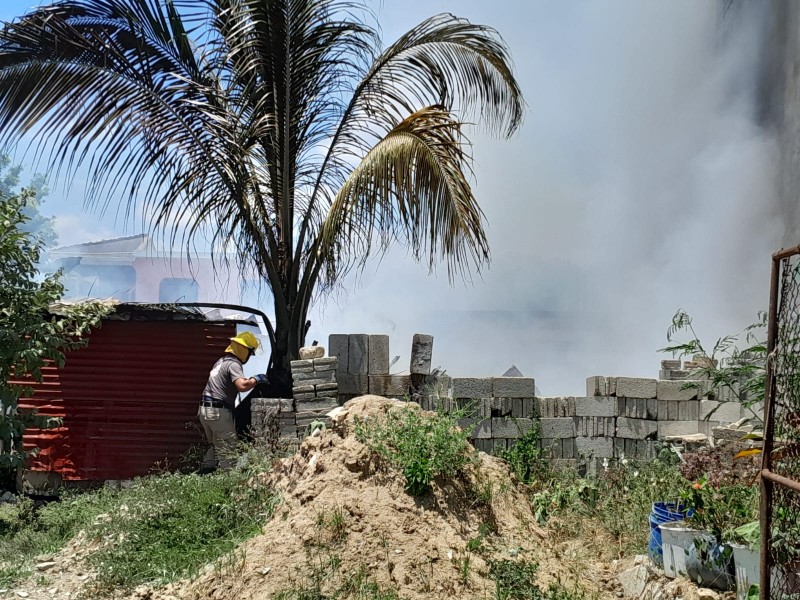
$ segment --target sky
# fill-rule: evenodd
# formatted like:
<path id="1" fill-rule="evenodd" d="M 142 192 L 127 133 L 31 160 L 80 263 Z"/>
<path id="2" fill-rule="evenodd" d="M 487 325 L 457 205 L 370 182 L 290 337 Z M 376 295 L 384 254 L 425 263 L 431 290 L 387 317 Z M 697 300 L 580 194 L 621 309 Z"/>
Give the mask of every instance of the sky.
<path id="1" fill-rule="evenodd" d="M 434 335 L 434 364 L 457 376 L 498 376 L 514 363 L 525 375 L 534 376 L 543 395 L 582 395 L 588 375 L 657 376 L 669 320 L 679 308 L 687 309 L 708 346 L 719 336 L 741 332 L 767 304 L 770 254 L 779 248 L 784 233 L 775 193 L 776 140 L 755 121 L 755 95 L 763 16 L 756 5 L 722 23 L 717 3 L 686 0 L 628 2 L 500 0 L 384 0 L 374 5 L 387 43 L 427 16 L 447 11 L 496 28 L 508 43 L 528 106 L 522 130 L 510 141 L 491 139 L 470 131 L 476 162 L 475 194 L 485 214 L 492 259 L 490 267 L 471 281 L 449 285 L 444 271 L 430 274 L 398 248 L 343 283 L 342 289 L 312 310 L 309 337 L 325 344 L 330 333 L 389 333 L 392 354 L 400 356 L 396 369 L 407 368 L 412 336 L 416 332 Z M 136 223 L 125 223 L 110 209 L 104 216 L 82 211 L 83 181 L 80 173 L 68 191 L 55 182 L 42 212 L 54 214 L 63 245 L 140 232 Z M 31 0 L 1 0 L 0 20 L 12 18 L 33 4 Z M 14 156 L 25 164 L 25 156 L 19 148 Z"/>

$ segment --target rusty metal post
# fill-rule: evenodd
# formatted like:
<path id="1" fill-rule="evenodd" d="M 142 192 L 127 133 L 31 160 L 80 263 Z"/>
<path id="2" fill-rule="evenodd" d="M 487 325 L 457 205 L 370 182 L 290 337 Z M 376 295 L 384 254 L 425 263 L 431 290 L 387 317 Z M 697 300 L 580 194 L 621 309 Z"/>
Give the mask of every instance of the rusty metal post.
<path id="1" fill-rule="evenodd" d="M 771 470 L 772 433 L 774 426 L 772 415 L 774 411 L 773 393 L 774 379 L 774 367 L 773 354 L 776 342 L 777 330 L 778 291 L 781 257 L 776 252 L 772 258 L 770 289 L 765 392 L 764 427 L 764 438 L 762 455 L 762 475 L 760 479 L 761 492 L 760 497 L 760 525 L 761 535 L 760 558 L 760 581 L 759 594 L 761 600 L 770 600 L 770 542 L 772 497 L 774 484 L 768 477 L 764 477 L 763 472 Z"/>

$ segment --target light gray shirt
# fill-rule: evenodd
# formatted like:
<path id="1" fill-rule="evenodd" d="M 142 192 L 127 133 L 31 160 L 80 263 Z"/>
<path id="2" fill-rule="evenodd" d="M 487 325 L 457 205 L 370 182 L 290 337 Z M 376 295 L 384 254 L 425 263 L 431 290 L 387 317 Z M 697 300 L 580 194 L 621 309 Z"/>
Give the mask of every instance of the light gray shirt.
<path id="1" fill-rule="evenodd" d="M 207 396 L 224 402 L 229 408 L 233 409 L 238 392 L 234 382 L 240 378 L 244 378 L 242 363 L 238 358 L 231 354 L 227 354 L 215 362 L 210 372 L 208 381 L 203 392 L 203 396 Z"/>

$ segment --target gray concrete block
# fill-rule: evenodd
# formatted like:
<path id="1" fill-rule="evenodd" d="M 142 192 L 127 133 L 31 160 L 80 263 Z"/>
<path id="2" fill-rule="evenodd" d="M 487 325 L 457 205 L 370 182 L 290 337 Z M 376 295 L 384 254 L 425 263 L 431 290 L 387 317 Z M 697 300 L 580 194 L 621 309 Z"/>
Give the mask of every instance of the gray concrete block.
<path id="1" fill-rule="evenodd" d="M 524 417 L 523 410 L 523 398 L 512 398 L 512 417 L 519 418 Z"/>
<path id="2" fill-rule="evenodd" d="M 290 362 L 290 367 L 292 371 L 298 369 L 313 368 L 313 360 L 296 360 Z"/>
<path id="3" fill-rule="evenodd" d="M 481 420 L 477 423 L 472 433 L 472 437 L 476 439 L 488 439 L 492 437 L 492 420 L 490 418 Z"/>
<path id="4" fill-rule="evenodd" d="M 318 396 L 322 396 L 329 395 L 334 396 L 338 395 L 338 385 L 336 382 L 332 382 L 315 386 L 315 391 Z"/>
<path id="5" fill-rule="evenodd" d="M 366 334 L 351 334 L 349 337 L 349 344 L 348 351 L 349 355 L 347 372 L 354 375 L 367 375 L 369 366 L 369 336 Z"/>
<path id="6" fill-rule="evenodd" d="M 616 417 L 574 417 L 575 427 L 575 435 L 585 437 L 613 437 L 616 432 Z"/>
<path id="7" fill-rule="evenodd" d="M 492 395 L 496 397 L 519 398 L 530 398 L 535 396 L 535 382 L 534 378 L 526 377 L 496 377 L 492 379 L 493 389 Z"/>
<path id="8" fill-rule="evenodd" d="M 655 400 L 651 400 L 638 398 L 631 398 L 617 397 L 617 412 L 618 416 L 631 418 L 644 419 L 648 418 L 648 402 L 656 402 Z"/>
<path id="9" fill-rule="evenodd" d="M 575 447 L 574 438 L 565 438 L 561 440 L 561 454 L 562 458 L 569 459 L 575 457 Z"/>
<path id="10" fill-rule="evenodd" d="M 367 394 L 369 389 L 368 376 L 366 375 L 354 375 L 345 373 L 338 375 L 337 381 L 339 388 L 339 394 L 342 395 L 358 396 Z"/>
<path id="11" fill-rule="evenodd" d="M 666 370 L 681 370 L 681 360 L 678 359 L 674 360 L 661 360 L 661 369 Z"/>
<path id="12" fill-rule="evenodd" d="M 663 421 L 678 420 L 678 401 L 658 400 L 658 420 Z"/>
<path id="13" fill-rule="evenodd" d="M 522 416 L 526 418 L 536 418 L 535 399 L 533 398 L 525 398 L 521 400 L 523 404 L 522 412 Z"/>
<path id="14" fill-rule="evenodd" d="M 332 367 L 337 368 L 339 360 L 337 356 L 327 356 L 329 357 L 324 357 L 313 359 L 313 365 L 315 369 L 328 370 L 327 367 Z"/>
<path id="15" fill-rule="evenodd" d="M 432 358 L 433 344 L 434 336 L 423 334 L 414 334 L 412 341 L 411 355 L 410 360 L 410 373 L 426 375 L 430 373 Z"/>
<path id="16" fill-rule="evenodd" d="M 411 383 L 411 377 L 408 375 L 369 375 L 369 393 L 381 396 L 402 396 L 410 395 Z"/>
<path id="17" fill-rule="evenodd" d="M 586 396 L 608 396 L 608 385 L 606 377 L 600 376 L 591 376 L 586 379 Z"/>
<path id="18" fill-rule="evenodd" d="M 308 393 L 298 393 L 294 394 L 294 398 L 296 402 L 313 400 L 316 398 L 316 394 L 313 391 Z"/>
<path id="19" fill-rule="evenodd" d="M 588 397 L 586 398 L 575 398 L 575 411 L 577 416 L 616 417 L 617 409 L 617 399 L 612 397 Z"/>
<path id="20" fill-rule="evenodd" d="M 658 430 L 658 422 L 644 419 L 636 419 L 625 417 L 618 417 L 616 427 L 616 437 L 626 439 L 642 440 L 656 438 Z"/>
<path id="21" fill-rule="evenodd" d="M 329 334 L 328 350 L 329 356 L 338 358 L 337 366 L 337 370 L 339 374 L 347 372 L 349 361 L 349 336 L 346 334 Z"/>
<path id="22" fill-rule="evenodd" d="M 616 383 L 616 396 L 635 398 L 657 398 L 657 381 L 654 379 L 618 377 Z"/>
<path id="23" fill-rule="evenodd" d="M 678 401 L 678 420 L 684 421 L 695 420 L 699 420 L 699 409 L 700 401 L 696 400 L 690 400 L 686 401 Z"/>
<path id="24" fill-rule="evenodd" d="M 315 398 L 317 399 L 302 401 L 298 401 L 296 405 L 297 409 L 297 414 L 299 415 L 305 412 L 312 411 L 325 413 L 339 406 L 337 399 L 327 398 Z"/>
<path id="25" fill-rule="evenodd" d="M 689 381 L 663 381 L 659 380 L 657 384 L 657 398 L 660 400 L 678 400 L 682 401 L 689 400 L 694 400 L 698 398 L 701 391 L 697 382 Z"/>
<path id="26" fill-rule="evenodd" d="M 336 371 L 315 371 L 311 373 L 299 373 L 293 374 L 293 384 L 298 387 L 302 385 L 317 385 L 325 383 L 330 383 L 336 380 Z"/>
<path id="27" fill-rule="evenodd" d="M 646 418 L 652 420 L 658 420 L 658 400 L 654 399 L 647 399 L 647 414 Z"/>
<path id="28" fill-rule="evenodd" d="M 541 438 L 541 449 L 545 457 L 552 460 L 553 459 L 561 458 L 562 449 L 561 440 L 548 438 Z"/>
<path id="29" fill-rule="evenodd" d="M 292 388 L 293 396 L 300 394 L 315 393 L 315 385 L 299 385 Z"/>
<path id="30" fill-rule="evenodd" d="M 657 434 L 659 439 L 663 439 L 668 436 L 677 436 L 701 433 L 699 422 L 695 420 L 691 421 L 659 421 Z"/>
<path id="31" fill-rule="evenodd" d="M 540 435 L 544 438 L 555 438 L 559 439 L 575 437 L 575 422 L 573 418 L 568 417 L 562 418 L 544 418 L 539 421 L 540 429 Z"/>
<path id="32" fill-rule="evenodd" d="M 368 373 L 371 375 L 385 375 L 389 373 L 390 350 L 388 335 L 369 335 L 368 346 Z"/>
<path id="33" fill-rule="evenodd" d="M 452 379 L 453 385 L 453 397 L 458 398 L 487 398 L 492 396 L 493 387 L 491 378 L 470 378 L 456 377 Z"/>
<path id="34" fill-rule="evenodd" d="M 517 438 L 522 437 L 527 430 L 532 426 L 532 422 L 527 419 L 491 418 L 492 428 L 492 438 Z"/>
<path id="35" fill-rule="evenodd" d="M 277 408 L 279 412 L 289 412 L 294 411 L 294 402 L 292 399 L 270 398 L 253 398 L 251 401 L 251 412 L 262 412 L 269 409 L 273 409 Z"/>
<path id="36" fill-rule="evenodd" d="M 458 425 L 463 431 L 472 432 L 477 423 L 477 419 L 466 417 L 458 420 Z"/>
<path id="37" fill-rule="evenodd" d="M 574 439 L 576 456 L 587 458 L 593 457 L 600 458 L 612 458 L 614 455 L 614 447 L 613 438 L 602 438 L 576 437 Z"/>
<path id="38" fill-rule="evenodd" d="M 512 413 L 513 408 L 512 403 L 512 399 L 508 398 L 497 398 L 493 397 L 489 399 L 491 415 L 493 417 L 508 417 L 513 416 Z"/>

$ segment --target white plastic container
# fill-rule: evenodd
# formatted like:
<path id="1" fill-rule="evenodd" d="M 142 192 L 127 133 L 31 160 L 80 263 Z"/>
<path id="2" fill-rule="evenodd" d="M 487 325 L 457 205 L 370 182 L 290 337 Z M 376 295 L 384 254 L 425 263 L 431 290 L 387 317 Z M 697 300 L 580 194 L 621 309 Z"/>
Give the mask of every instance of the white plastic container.
<path id="1" fill-rule="evenodd" d="M 746 600 L 751 584 L 760 585 L 760 553 L 756 550 L 751 550 L 748 546 L 737 544 L 731 544 L 733 551 L 735 569 L 737 600 Z"/>
<path id="2" fill-rule="evenodd" d="M 704 530 L 699 530 L 690 527 L 683 521 L 660 524 L 662 539 L 665 577 L 671 578 L 687 575 L 686 561 L 690 548 L 694 548 L 694 540 L 709 533 Z"/>

